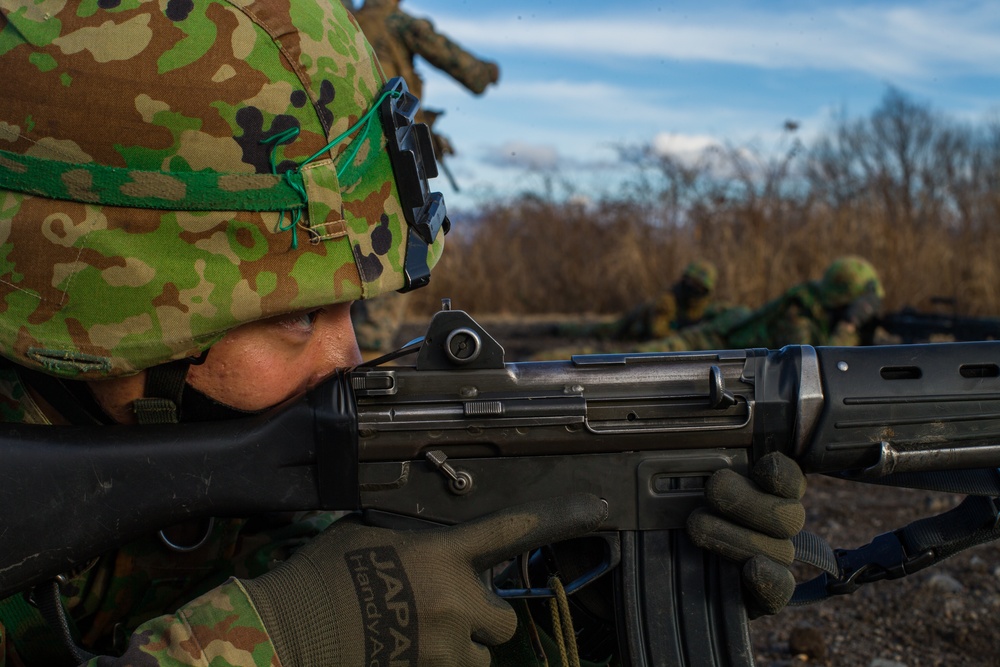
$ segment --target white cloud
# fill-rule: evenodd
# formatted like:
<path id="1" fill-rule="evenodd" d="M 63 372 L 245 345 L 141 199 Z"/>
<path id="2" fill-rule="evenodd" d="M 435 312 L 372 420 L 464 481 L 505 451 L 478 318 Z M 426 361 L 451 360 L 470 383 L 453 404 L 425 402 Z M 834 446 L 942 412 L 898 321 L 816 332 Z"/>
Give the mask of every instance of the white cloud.
<path id="1" fill-rule="evenodd" d="M 560 164 L 560 156 L 558 150 L 553 146 L 540 145 L 519 141 L 511 141 L 498 146 L 488 148 L 484 155 L 484 161 L 495 166 L 523 168 L 534 170 L 553 170 Z"/>
<path id="2" fill-rule="evenodd" d="M 664 91 L 653 91 L 592 80 L 572 80 L 568 78 L 508 81 L 487 93 L 488 99 L 466 101 L 462 88 L 438 72 L 427 71 L 427 90 L 431 92 L 433 103 L 429 106 L 460 107 L 459 111 L 444 118 L 450 123 L 463 113 L 480 120 L 503 113 L 511 124 L 529 133 L 535 124 L 542 123 L 547 128 L 560 125 L 568 132 L 570 127 L 586 124 L 591 137 L 595 132 L 616 136 L 629 127 L 650 124 L 663 127 L 675 127 L 723 114 L 729 119 L 741 110 L 700 108 L 695 110 L 687 106 L 672 106 L 668 100 L 656 97 Z"/>
<path id="3" fill-rule="evenodd" d="M 812 68 L 831 71 L 859 71 L 879 77 L 917 76 L 938 68 L 960 69 L 971 72 L 1000 72 L 1000 10 L 996 2 L 941 3 L 912 6 L 905 5 L 840 7 L 826 6 L 809 11 L 788 12 L 773 8 L 749 11 L 742 7 L 686 12 L 682 22 L 673 13 L 631 14 L 617 10 L 613 15 L 578 16 L 574 18 L 532 18 L 526 21 L 505 13 L 491 16 L 435 16 L 435 21 L 457 41 L 476 45 L 477 50 L 500 57 L 504 51 L 553 53 L 566 57 L 595 60 L 611 57 L 651 58 L 736 64 L 768 68 Z"/>
<path id="4" fill-rule="evenodd" d="M 662 132 L 655 135 L 651 143 L 651 147 L 656 154 L 675 156 L 685 160 L 699 157 L 706 150 L 713 147 L 721 147 L 721 143 L 716 138 L 705 135 L 684 135 L 666 132 Z"/>

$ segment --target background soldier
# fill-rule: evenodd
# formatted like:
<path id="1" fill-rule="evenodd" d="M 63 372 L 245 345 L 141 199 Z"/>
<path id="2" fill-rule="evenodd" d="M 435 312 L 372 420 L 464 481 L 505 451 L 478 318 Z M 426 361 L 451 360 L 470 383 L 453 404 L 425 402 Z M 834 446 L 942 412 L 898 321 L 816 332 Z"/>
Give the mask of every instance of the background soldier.
<path id="1" fill-rule="evenodd" d="M 430 20 L 413 17 L 399 9 L 399 0 L 366 0 L 354 16 L 374 49 L 386 77 L 402 76 L 415 96 L 422 99 L 422 79 L 415 69 L 415 57 L 420 56 L 477 95 L 483 93 L 488 86 L 499 81 L 499 68 L 496 63 L 477 58 L 444 35 L 437 32 Z M 387 294 L 376 299 L 356 302 L 352 309 L 352 316 L 363 357 L 367 360 L 393 350 L 398 330 L 405 315 L 406 299 L 400 294 Z M 444 155 L 453 154 L 454 150 L 447 138 L 432 131 L 432 138 L 437 159 L 443 164 Z M 432 126 L 441 113 L 420 109 L 415 120 Z"/>
<path id="2" fill-rule="evenodd" d="M 666 338 L 638 346 L 638 351 L 672 351 L 765 347 L 775 349 L 790 344 L 831 345 L 839 346 L 871 344 L 885 292 L 875 269 L 866 259 L 856 256 L 844 256 L 832 262 L 821 279 L 793 286 L 782 295 L 748 315 L 735 317 L 723 316 L 705 324 L 682 331 Z"/>
<path id="3" fill-rule="evenodd" d="M 665 338 L 674 332 L 694 325 L 717 315 L 724 309 L 711 303 L 717 280 L 717 269 L 712 263 L 702 260 L 689 263 L 678 281 L 656 298 L 638 305 L 617 320 L 593 324 L 567 324 L 557 326 L 557 335 L 569 337 L 591 337 L 605 340 L 628 341 L 642 341 Z"/>

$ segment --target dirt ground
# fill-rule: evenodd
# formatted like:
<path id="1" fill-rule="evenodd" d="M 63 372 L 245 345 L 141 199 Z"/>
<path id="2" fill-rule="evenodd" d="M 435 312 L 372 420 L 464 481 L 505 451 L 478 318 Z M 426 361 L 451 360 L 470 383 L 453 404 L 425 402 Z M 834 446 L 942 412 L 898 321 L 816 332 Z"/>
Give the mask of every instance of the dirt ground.
<path id="1" fill-rule="evenodd" d="M 787 608 L 775 616 L 755 620 L 750 624 L 759 667 L 782 667 L 794 665 L 826 665 L 840 667 L 1000 667 L 1000 542 L 977 546 L 942 563 L 900 580 L 876 582 L 853 593 L 808 606 Z M 812 475 L 804 501 L 807 508 L 807 529 L 824 537 L 836 548 L 859 548 L 879 534 L 900 528 L 915 520 L 947 511 L 961 500 L 962 496 L 874 486 Z M 550 336 L 553 322 L 549 319 L 517 320 L 476 317 L 477 321 L 506 348 L 506 361 L 523 361 L 541 349 L 565 345 L 567 341 Z M 423 334 L 426 323 L 409 322 L 399 337 L 404 341 Z M 594 344 L 584 340 L 569 343 Z"/>

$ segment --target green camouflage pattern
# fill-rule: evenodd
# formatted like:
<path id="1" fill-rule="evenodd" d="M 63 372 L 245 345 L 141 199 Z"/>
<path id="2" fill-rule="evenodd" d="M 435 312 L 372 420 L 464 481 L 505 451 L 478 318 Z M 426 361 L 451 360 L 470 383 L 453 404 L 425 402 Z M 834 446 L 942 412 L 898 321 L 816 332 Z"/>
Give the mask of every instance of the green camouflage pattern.
<path id="1" fill-rule="evenodd" d="M 805 344 L 817 346 L 852 346 L 864 343 L 863 333 L 858 323 L 844 317 L 851 304 L 839 309 L 826 308 L 822 284 L 818 281 L 811 281 L 793 287 L 755 311 L 735 311 L 699 326 L 692 327 L 662 339 L 638 345 L 635 351 L 672 351 L 738 349 L 761 347 L 776 349 L 791 344 Z"/>
<path id="2" fill-rule="evenodd" d="M 242 323 L 376 295 L 403 287 L 406 227 L 378 118 L 340 142 L 327 146 L 369 112 L 385 80 L 364 36 L 341 3 L 264 0 L 198 0 L 149 3 L 136 0 L 0 0 L 0 68 L 4 73 L 5 93 L 0 117 L 0 353 L 19 364 L 60 376 L 83 379 L 117 376 L 201 352 Z M 428 266 L 434 266 L 443 247 L 443 231 L 428 252 Z"/>
<path id="3" fill-rule="evenodd" d="M 535 361 L 565 359 L 577 354 L 688 351 L 760 348 L 778 349 L 789 344 L 804 344 L 816 346 L 853 346 L 871 342 L 877 315 L 884 292 L 874 268 L 868 261 L 852 255 L 835 260 L 825 272 L 821 280 L 805 282 L 790 288 L 783 294 L 755 310 L 743 307 L 707 309 L 702 320 L 691 326 L 676 329 L 667 335 L 611 345 L 604 343 L 570 346 L 547 350 L 534 356 Z M 599 324 L 618 334 L 633 313 L 619 321 Z M 641 315 L 654 311 L 650 306 L 644 304 L 645 311 L 635 311 Z M 636 317 L 634 321 L 656 321 L 646 314 L 646 320 Z"/>
<path id="4" fill-rule="evenodd" d="M 121 665 L 209 665 L 223 667 L 277 667 L 281 665 L 272 643 L 242 586 L 234 579 L 188 603 L 173 615 L 160 617 L 141 626 L 134 635 L 127 650 L 118 661 Z M 87 664 L 91 667 L 107 664 L 107 659 L 94 659 Z"/>
<path id="5" fill-rule="evenodd" d="M 667 337 L 637 346 L 636 351 L 673 351 L 735 349 L 761 347 L 776 349 L 788 344 L 805 344 L 817 346 L 852 346 L 870 342 L 874 320 L 884 296 L 884 290 L 873 266 L 865 259 L 855 256 L 844 256 L 832 262 L 820 280 L 806 282 L 789 288 L 784 294 L 753 311 L 731 311 L 706 323 L 689 328 Z"/>
<path id="6" fill-rule="evenodd" d="M 833 261 L 824 273 L 821 282 L 820 288 L 824 305 L 828 308 L 842 308 L 848 306 L 851 302 L 868 293 L 872 293 L 879 299 L 884 298 L 884 290 L 874 266 L 867 260 L 858 256 L 844 256 Z"/>

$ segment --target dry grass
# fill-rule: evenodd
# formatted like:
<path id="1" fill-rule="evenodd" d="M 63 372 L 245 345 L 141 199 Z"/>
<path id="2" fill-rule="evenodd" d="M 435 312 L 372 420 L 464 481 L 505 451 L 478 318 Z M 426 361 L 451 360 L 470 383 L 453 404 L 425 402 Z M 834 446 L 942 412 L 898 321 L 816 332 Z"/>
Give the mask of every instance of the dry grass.
<path id="1" fill-rule="evenodd" d="M 874 262 L 886 287 L 888 309 L 910 305 L 927 309 L 934 296 L 955 297 L 966 314 L 1000 314 L 1000 269 L 995 258 L 1000 257 L 1000 238 L 989 231 L 957 231 L 944 226 L 904 228 L 873 212 L 866 216 L 821 210 L 799 221 L 752 220 L 664 229 L 647 223 L 637 207 L 602 205 L 593 210 L 528 200 L 488 210 L 472 225 L 457 224 L 447 241 L 448 248 L 428 287 L 411 296 L 410 312 L 432 312 L 442 297 L 451 297 L 458 308 L 480 313 L 529 314 L 552 313 L 610 313 L 624 310 L 670 286 L 688 261 L 698 258 L 711 259 L 719 268 L 718 296 L 725 301 L 756 306 L 775 296 L 794 283 L 819 277 L 828 263 L 842 254 L 860 254 Z"/>
<path id="2" fill-rule="evenodd" d="M 989 315 L 1000 313 L 1000 156 L 1000 121 L 973 127 L 950 121 L 890 90 L 870 117 L 857 120 L 840 119 L 808 148 L 790 134 L 780 150 L 765 151 L 749 147 L 708 150 L 695 165 L 641 148 L 622 151 L 622 169 L 635 172 L 634 183 L 615 196 L 584 205 L 528 193 L 512 201 L 487 204 L 475 215 L 458 219 L 446 243 L 449 247 L 428 288 L 410 297 L 410 313 L 432 313 L 443 297 L 452 297 L 457 307 L 483 314 L 614 313 L 651 297 L 674 282 L 687 262 L 704 257 L 719 266 L 719 298 L 755 307 L 801 281 L 818 278 L 831 260 L 845 254 L 859 254 L 874 262 L 884 282 L 889 310 L 909 305 L 930 310 L 932 297 L 953 297 L 964 314 Z"/>

